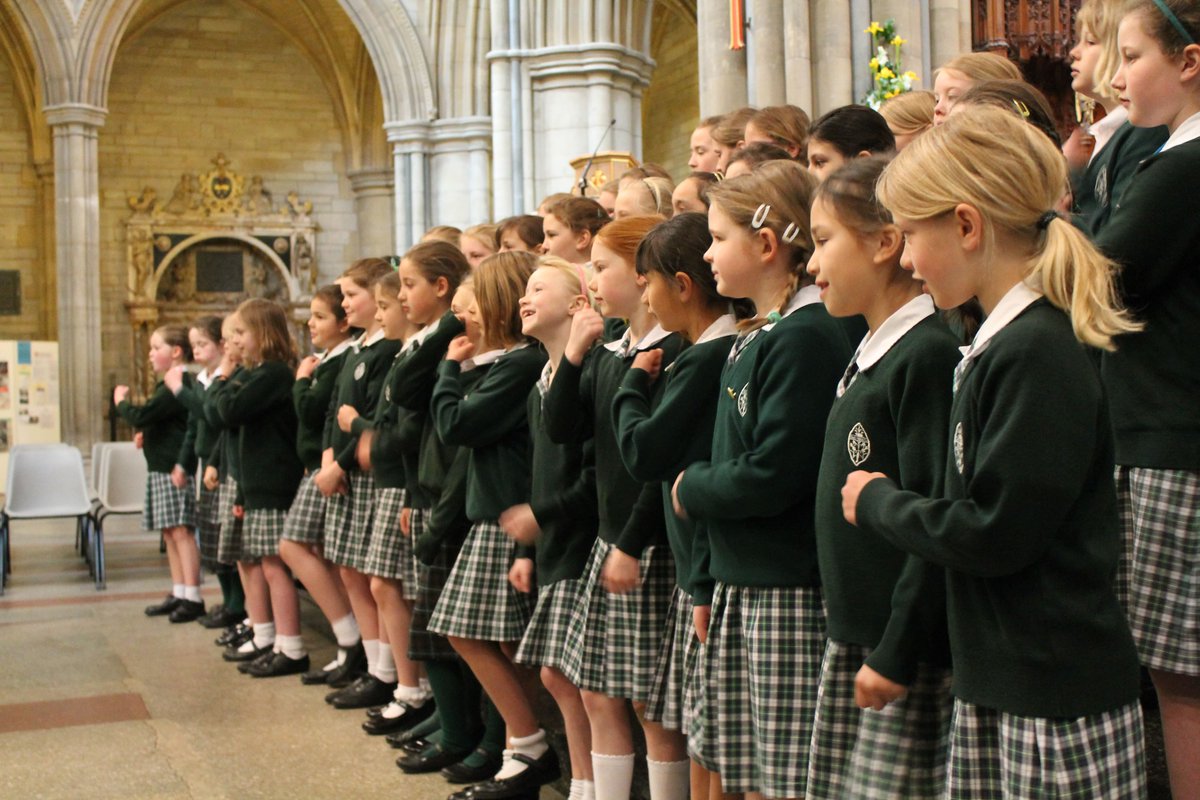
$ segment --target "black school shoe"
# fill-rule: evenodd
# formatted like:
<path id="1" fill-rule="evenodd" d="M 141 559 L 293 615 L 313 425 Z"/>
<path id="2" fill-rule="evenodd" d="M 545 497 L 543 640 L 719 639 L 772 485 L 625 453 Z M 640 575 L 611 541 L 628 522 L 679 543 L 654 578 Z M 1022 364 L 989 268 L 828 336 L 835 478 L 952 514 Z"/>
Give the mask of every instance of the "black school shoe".
<path id="1" fill-rule="evenodd" d="M 473 753 L 468 755 L 479 754 L 481 757 L 479 765 L 473 766 L 465 763 L 465 759 L 442 769 L 440 774 L 451 784 L 477 784 L 482 781 L 487 781 L 497 773 L 503 760 L 500 755 L 481 748 L 477 748 Z"/>
<path id="2" fill-rule="evenodd" d="M 243 661 L 237 664 L 237 669 L 240 674 L 248 674 L 253 667 L 265 665 L 274 656 L 274 651 L 266 651 L 252 660 L 248 661 Z"/>
<path id="3" fill-rule="evenodd" d="M 207 629 L 214 629 L 225 628 L 239 624 L 245 619 L 245 613 L 232 611 L 222 606 L 215 606 L 205 615 L 197 620 L 201 625 Z"/>
<path id="4" fill-rule="evenodd" d="M 326 683 L 333 688 L 341 689 L 349 686 L 366 674 L 368 665 L 364 648 L 361 641 L 346 650 L 346 657 L 343 663 L 331 670 L 327 676 Z M 390 698 L 374 705 L 382 705 L 390 702 Z"/>
<path id="5" fill-rule="evenodd" d="M 468 788 L 472 800 L 509 800 L 537 793 L 542 786 L 559 778 L 561 773 L 557 754 L 551 746 L 547 750 L 540 758 L 534 759 L 520 753 L 512 753 L 511 758 L 526 765 L 526 768 L 512 777 L 501 780 L 492 779 Z"/>
<path id="6" fill-rule="evenodd" d="M 338 709 L 363 709 L 384 704 L 391 702 L 393 694 L 396 688 L 396 683 L 385 683 L 373 675 L 367 674 L 357 679 L 354 683 L 327 696 L 326 701 Z"/>
<path id="7" fill-rule="evenodd" d="M 273 652 L 270 657 L 256 660 L 252 662 L 245 672 L 255 678 L 264 678 L 277 677 L 302 673 L 309 669 L 310 660 L 307 654 L 297 659 L 293 659 L 280 652 Z"/>
<path id="8" fill-rule="evenodd" d="M 392 701 L 403 709 L 403 713 L 395 717 L 384 716 L 382 711 L 377 715 L 368 714 L 368 719 L 362 723 L 363 730 L 370 735 L 381 735 L 398 733 L 410 729 L 431 716 L 436 710 L 435 702 L 430 697 L 419 707 L 398 701 Z"/>
<path id="9" fill-rule="evenodd" d="M 144 610 L 144 614 L 151 617 L 168 615 L 176 609 L 183 600 L 176 597 L 172 594 L 168 594 L 163 601 L 155 605 L 147 606 Z"/>
<path id="10" fill-rule="evenodd" d="M 169 621 L 172 623 L 182 623 L 193 622 L 205 614 L 205 605 L 203 601 L 191 601 L 184 598 L 179 604 L 169 615 Z"/>
<path id="11" fill-rule="evenodd" d="M 468 755 L 470 751 L 462 751 L 446 749 L 440 744 L 432 744 L 421 752 L 417 753 L 407 753 L 399 757 L 396 762 L 397 766 L 407 774 L 420 774 L 438 771 L 446 767 L 459 762 Z"/>
<path id="12" fill-rule="evenodd" d="M 226 629 L 214 642 L 217 646 L 224 647 L 232 647 L 236 648 L 253 638 L 253 627 L 239 623 Z"/>
<path id="13" fill-rule="evenodd" d="M 266 654 L 270 654 L 273 650 L 273 642 L 261 648 L 253 648 L 247 651 L 241 651 L 235 647 L 228 647 L 222 655 L 223 659 L 228 662 L 250 662 L 255 660 Z"/>

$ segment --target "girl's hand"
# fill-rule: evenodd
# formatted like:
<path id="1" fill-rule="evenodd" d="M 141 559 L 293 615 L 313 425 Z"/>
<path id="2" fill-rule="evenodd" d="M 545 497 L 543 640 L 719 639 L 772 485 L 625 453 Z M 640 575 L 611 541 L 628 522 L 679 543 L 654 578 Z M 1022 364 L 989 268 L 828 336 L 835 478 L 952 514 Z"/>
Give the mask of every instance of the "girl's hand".
<path id="1" fill-rule="evenodd" d="M 219 474 L 217 468 L 212 466 L 207 466 L 203 474 L 203 485 L 210 491 L 215 491 L 219 486 Z"/>
<path id="2" fill-rule="evenodd" d="M 1076 127 L 1064 144 L 1062 149 L 1071 170 L 1080 170 L 1086 168 L 1095 148 L 1096 141 L 1094 136 L 1084 133 L 1082 128 Z"/>
<path id="3" fill-rule="evenodd" d="M 176 465 L 173 469 L 170 475 L 171 482 L 176 488 L 181 489 L 185 488 L 187 481 L 187 476 L 185 471 L 180 465 Z"/>
<path id="4" fill-rule="evenodd" d="M 867 709 L 882 710 L 889 704 L 907 695 L 907 687 L 892 681 L 882 675 L 870 667 L 864 664 L 857 673 L 855 680 L 855 702 L 860 708 Z"/>
<path id="5" fill-rule="evenodd" d="M 320 360 L 314 355 L 309 355 L 302 359 L 298 364 L 295 377 L 297 380 L 311 377 L 315 371 L 315 369 Z"/>
<path id="6" fill-rule="evenodd" d="M 177 365 L 168 370 L 164 375 L 164 384 L 173 394 L 178 395 L 183 385 L 183 379 L 184 369 L 182 365 Z"/>
<path id="7" fill-rule="evenodd" d="M 602 569 L 601 578 L 602 585 L 608 592 L 616 594 L 624 594 L 636 588 L 640 581 L 640 572 L 638 559 L 614 547 L 608 555 Z"/>
<path id="8" fill-rule="evenodd" d="M 133 438 L 133 442 L 137 449 L 142 449 L 144 444 L 144 434 L 140 431 L 136 431 Z"/>
<path id="9" fill-rule="evenodd" d="M 654 383 L 660 375 L 663 355 L 663 350 L 655 349 L 639 352 L 635 358 L 632 365 L 632 369 L 640 369 L 648 373 L 650 382 Z"/>
<path id="10" fill-rule="evenodd" d="M 685 472 L 681 472 L 677 477 L 672 487 L 671 494 L 672 504 L 675 515 L 680 519 L 687 520 L 688 516 L 686 510 L 681 504 L 678 495 L 678 488 L 684 476 Z"/>
<path id="11" fill-rule="evenodd" d="M 508 579 L 510 583 L 518 592 L 529 593 L 533 591 L 534 564 L 532 559 L 526 558 L 518 558 L 513 563 L 508 573 Z"/>
<path id="12" fill-rule="evenodd" d="M 594 342 L 602 336 L 604 327 L 604 321 L 602 316 L 592 308 L 586 307 L 577 311 L 573 317 L 568 341 L 564 353 L 569 362 L 576 366 L 581 365 L 584 358 Z"/>
<path id="13" fill-rule="evenodd" d="M 466 335 L 459 335 L 452 340 L 447 349 L 446 360 L 449 361 L 461 362 L 472 356 L 475 352 L 475 346 Z"/>
<path id="14" fill-rule="evenodd" d="M 351 425 L 354 420 L 360 416 L 357 410 L 352 405 L 344 404 L 338 409 L 337 416 L 337 421 L 339 429 L 345 433 L 351 432 Z"/>
<path id="15" fill-rule="evenodd" d="M 402 535 L 407 537 L 411 536 L 411 515 L 412 509 L 408 507 L 402 507 L 399 517 L 399 525 Z"/>
<path id="16" fill-rule="evenodd" d="M 520 504 L 509 508 L 502 512 L 498 521 L 501 528 L 508 536 L 518 543 L 524 545 L 534 545 L 540 533 L 540 527 L 529 504 Z"/>
<path id="17" fill-rule="evenodd" d="M 693 621 L 696 634 L 702 645 L 706 643 L 711 614 L 711 605 L 698 605 L 693 607 Z"/>
<path id="18" fill-rule="evenodd" d="M 331 461 L 328 465 L 321 467 L 313 481 L 323 496 L 328 497 L 340 493 L 346 493 L 344 475 L 344 471 L 336 461 Z"/>
<path id="19" fill-rule="evenodd" d="M 245 515 L 245 511 L 244 506 L 235 504 L 232 508 L 232 513 L 235 519 L 244 519 Z"/>
<path id="20" fill-rule="evenodd" d="M 115 387 L 113 394 L 113 401 L 114 405 L 119 405 L 128 397 L 130 390 L 129 386 L 125 385 L 119 385 Z"/>
<path id="21" fill-rule="evenodd" d="M 371 468 L 371 460 L 370 456 L 373 433 L 370 429 L 360 435 L 356 449 L 356 459 L 360 467 L 364 471 L 369 471 Z"/>
<path id="22" fill-rule="evenodd" d="M 240 363 L 240 359 L 236 358 L 231 353 L 226 352 L 223 357 L 219 369 L 220 373 L 218 378 L 222 380 L 227 380 Z"/>
<path id="23" fill-rule="evenodd" d="M 856 507 L 861 491 L 866 484 L 875 479 L 888 477 L 883 473 L 870 473 L 863 470 L 858 470 L 849 474 L 841 491 L 843 515 L 847 522 L 853 525 L 857 525 Z"/>

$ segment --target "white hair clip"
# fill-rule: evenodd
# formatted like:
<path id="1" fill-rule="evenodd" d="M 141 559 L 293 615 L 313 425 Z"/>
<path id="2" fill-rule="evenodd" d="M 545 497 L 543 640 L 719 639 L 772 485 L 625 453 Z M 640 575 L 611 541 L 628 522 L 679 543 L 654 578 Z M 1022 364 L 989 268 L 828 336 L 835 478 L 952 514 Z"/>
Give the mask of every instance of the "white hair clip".
<path id="1" fill-rule="evenodd" d="M 764 224 L 770 211 L 771 207 L 769 204 L 764 203 L 759 206 L 754 214 L 751 222 L 752 228 L 756 230 L 761 228 Z"/>
<path id="2" fill-rule="evenodd" d="M 789 223 L 783 232 L 782 239 L 785 243 L 792 244 L 800 232 L 800 228 L 794 223 Z"/>

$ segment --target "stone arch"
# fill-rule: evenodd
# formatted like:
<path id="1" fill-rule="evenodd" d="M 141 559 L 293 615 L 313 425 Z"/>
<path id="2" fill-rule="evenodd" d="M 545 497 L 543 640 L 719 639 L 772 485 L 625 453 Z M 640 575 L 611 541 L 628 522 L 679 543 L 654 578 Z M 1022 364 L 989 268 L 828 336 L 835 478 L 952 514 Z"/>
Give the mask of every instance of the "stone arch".
<path id="1" fill-rule="evenodd" d="M 161 262 L 155 269 L 152 282 L 149 288 L 152 296 L 157 293 L 159 283 L 178 257 L 194 246 L 203 242 L 213 240 L 234 240 L 248 246 L 262 255 L 276 269 L 288 290 L 289 300 L 295 300 L 304 293 L 287 266 L 276 252 L 258 239 L 235 231 L 206 231 L 189 237 L 179 242 L 164 255 Z"/>
<path id="2" fill-rule="evenodd" d="M 390 122 L 432 120 L 438 114 L 433 78 L 420 34 L 402 4 L 393 0 L 337 0 L 357 28 L 375 67 L 382 93 L 385 119 Z"/>

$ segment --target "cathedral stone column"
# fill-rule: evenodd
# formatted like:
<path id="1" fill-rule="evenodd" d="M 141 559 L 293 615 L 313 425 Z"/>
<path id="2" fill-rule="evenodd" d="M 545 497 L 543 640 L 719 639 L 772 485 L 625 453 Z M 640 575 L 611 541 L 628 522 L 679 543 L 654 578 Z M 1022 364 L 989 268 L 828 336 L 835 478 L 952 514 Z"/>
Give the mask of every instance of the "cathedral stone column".
<path id="1" fill-rule="evenodd" d="M 356 170 L 348 175 L 354 193 L 359 245 L 358 249 L 361 256 L 378 256 L 394 254 L 396 249 L 393 222 L 393 202 L 394 170 L 386 167 Z"/>
<path id="2" fill-rule="evenodd" d="M 746 105 L 748 100 L 746 50 L 729 50 L 731 32 L 728 0 L 697 0 L 697 11 L 700 97 L 700 117 L 726 113 Z"/>
<path id="3" fill-rule="evenodd" d="M 814 51 L 814 104 L 808 111 L 814 119 L 829 110 L 853 102 L 853 79 L 850 6 L 843 0 L 812 0 L 813 16 L 815 23 L 813 31 Z"/>
<path id="4" fill-rule="evenodd" d="M 44 116 L 53 129 L 57 282 L 57 327 L 60 356 L 60 389 L 63 439 L 83 449 L 101 438 L 108 386 L 103 381 L 101 353 L 101 308 L 97 132 L 106 119 L 106 109 L 79 103 L 46 107 Z"/>
<path id="5" fill-rule="evenodd" d="M 429 124 L 425 122 L 386 122 L 384 127 L 393 148 L 395 243 L 397 250 L 402 253 L 418 242 L 428 226 L 430 198 L 426 189 L 428 170 L 426 154 L 429 146 Z"/>
<path id="6" fill-rule="evenodd" d="M 757 0 L 747 7 L 752 15 L 748 35 L 749 56 L 753 66 L 748 95 L 751 103 L 758 107 L 783 104 L 787 102 L 786 69 L 780 69 L 786 60 L 785 37 L 784 4 L 771 0 Z"/>
<path id="7" fill-rule="evenodd" d="M 970 38 L 969 17 L 967 17 L 966 37 L 962 36 L 964 8 L 969 11 L 969 4 L 964 0 L 930 0 L 930 34 L 931 48 L 930 61 L 932 69 L 937 69 L 941 64 L 970 49 Z M 932 74 L 928 86 L 921 87 L 932 91 Z"/>

